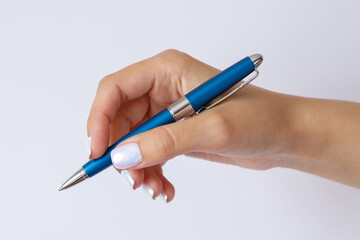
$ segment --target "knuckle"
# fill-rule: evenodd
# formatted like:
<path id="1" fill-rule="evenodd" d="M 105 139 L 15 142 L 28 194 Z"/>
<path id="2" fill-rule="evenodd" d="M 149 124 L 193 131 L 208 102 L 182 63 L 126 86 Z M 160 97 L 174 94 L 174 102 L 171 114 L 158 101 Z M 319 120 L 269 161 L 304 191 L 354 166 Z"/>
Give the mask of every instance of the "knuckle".
<path id="1" fill-rule="evenodd" d="M 174 49 L 167 49 L 163 51 L 158 54 L 158 56 L 167 57 L 176 57 L 183 54 L 182 53 L 182 52 L 178 50 Z"/>
<path id="2" fill-rule="evenodd" d="M 181 74 L 185 72 L 189 72 L 191 68 L 192 58 L 187 54 L 183 52 L 173 49 L 168 49 L 158 54 L 154 57 L 154 62 L 156 66 L 158 75 L 166 74 L 170 74 L 173 75 L 176 73 L 180 76 Z"/>
<path id="3" fill-rule="evenodd" d="M 167 49 L 167 50 L 160 52 L 157 56 L 156 54 L 156 58 L 160 64 L 178 64 L 183 63 L 186 59 L 188 55 L 187 54 L 175 49 Z"/>
<path id="4" fill-rule="evenodd" d="M 234 134 L 234 130 L 231 125 L 226 115 L 219 111 L 214 113 L 211 117 L 207 118 L 207 125 L 209 129 L 213 129 L 211 130 L 213 142 L 212 146 L 214 151 L 218 151 L 225 148 L 231 140 Z"/>
<path id="5" fill-rule="evenodd" d="M 157 139 L 153 139 L 157 149 L 156 149 L 159 154 L 163 160 L 168 160 L 174 157 L 176 152 L 176 140 L 174 136 L 171 132 L 167 127 L 161 127 L 156 130 L 157 131 L 155 135 Z"/>
<path id="6" fill-rule="evenodd" d="M 110 74 L 106 76 L 101 79 L 99 83 L 99 87 L 106 86 L 111 80 L 112 79 L 111 74 Z"/>

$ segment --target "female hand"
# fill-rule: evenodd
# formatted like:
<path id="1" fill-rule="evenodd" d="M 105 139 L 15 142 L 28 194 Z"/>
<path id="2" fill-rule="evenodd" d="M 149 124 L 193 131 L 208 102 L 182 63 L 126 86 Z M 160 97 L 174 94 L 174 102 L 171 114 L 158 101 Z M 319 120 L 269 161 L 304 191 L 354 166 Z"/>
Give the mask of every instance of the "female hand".
<path id="1" fill-rule="evenodd" d="M 319 144 L 310 145 L 302 141 L 306 138 L 312 137 L 311 133 L 305 136 L 307 127 L 316 127 L 305 116 L 314 109 L 303 107 L 311 100 L 272 92 L 253 86 L 249 85 L 222 103 L 209 110 L 180 122 L 162 126 L 127 139 L 119 144 L 112 152 L 113 165 L 120 172 L 126 169 L 124 173 L 129 179 L 135 189 L 143 184 L 150 192 L 154 199 L 160 195 L 168 202 L 174 198 L 175 190 L 171 183 L 164 177 L 161 166 L 167 161 L 178 155 L 184 154 L 193 157 L 255 169 L 267 169 L 277 166 L 290 167 L 310 172 L 344 182 L 342 178 L 338 179 L 327 172 L 316 171 L 313 159 L 320 158 L 322 151 L 318 154 L 313 154 L 312 148 L 316 148 Z M 167 50 L 153 57 L 127 67 L 102 79 L 99 85 L 91 110 L 88 121 L 88 134 L 92 139 L 91 158 L 98 158 L 104 153 L 108 146 L 139 125 L 220 71 L 195 59 L 184 53 L 174 50 Z"/>

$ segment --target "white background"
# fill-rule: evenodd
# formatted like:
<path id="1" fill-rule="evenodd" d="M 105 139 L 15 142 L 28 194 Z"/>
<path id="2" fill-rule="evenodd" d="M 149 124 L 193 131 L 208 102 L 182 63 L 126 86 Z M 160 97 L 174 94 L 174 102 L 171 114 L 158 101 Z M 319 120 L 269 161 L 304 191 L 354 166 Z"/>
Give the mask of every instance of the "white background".
<path id="1" fill-rule="evenodd" d="M 175 200 L 167 205 L 159 199 L 153 201 L 141 189 L 133 192 L 121 176 L 112 168 L 74 188 L 61 192 L 56 191 L 68 176 L 85 163 L 86 120 L 99 81 L 103 76 L 169 48 L 179 49 L 211 65 L 223 69 L 244 57 L 258 52 L 263 54 L 265 59 L 255 84 L 270 90 L 306 96 L 360 101 L 359 45 L 360 41 L 360 4 L 356 1 L 303 0 L 293 1 L 194 1 L 48 1 L 0 1 L 0 239 L 242 239 L 360 239 L 360 190 L 289 169 L 275 169 L 267 171 L 255 171 L 182 157 L 177 158 L 166 165 L 165 172 L 177 189 Z"/>

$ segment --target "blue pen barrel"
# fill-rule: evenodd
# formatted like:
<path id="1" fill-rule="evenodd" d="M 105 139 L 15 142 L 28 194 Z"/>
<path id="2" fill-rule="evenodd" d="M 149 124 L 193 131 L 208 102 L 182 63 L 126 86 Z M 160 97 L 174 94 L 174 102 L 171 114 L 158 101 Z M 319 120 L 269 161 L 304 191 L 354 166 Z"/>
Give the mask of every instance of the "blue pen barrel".
<path id="1" fill-rule="evenodd" d="M 255 67 L 253 62 L 248 56 L 228 68 L 212 78 L 207 81 L 187 94 L 186 93 L 186 97 L 193 107 L 195 111 L 199 110 L 202 107 L 207 104 L 239 82 L 241 80 L 254 71 Z"/>
<path id="2" fill-rule="evenodd" d="M 133 136 L 163 125 L 169 124 L 188 116 L 197 111 L 204 106 L 221 95 L 243 79 L 255 70 L 255 65 L 258 66 L 262 63 L 262 56 L 259 54 L 255 54 L 240 61 L 231 66 L 193 90 L 167 108 L 163 110 L 150 119 L 139 126 L 108 147 L 105 153 L 100 158 L 90 161 L 84 165 L 82 169 L 77 172 L 67 181 L 60 187 L 59 191 L 66 189 L 84 180 L 88 177 L 91 177 L 102 171 L 112 165 L 111 156 L 111 151 L 121 142 Z"/>
<path id="3" fill-rule="evenodd" d="M 173 118 L 168 109 L 164 109 L 153 117 L 139 126 L 117 141 L 110 146 L 107 150 L 102 157 L 93 160 L 86 163 L 83 167 L 88 177 L 91 177 L 102 171 L 108 167 L 112 165 L 111 156 L 111 151 L 121 142 L 128 138 L 141 133 L 163 125 L 175 122 L 174 118 Z"/>

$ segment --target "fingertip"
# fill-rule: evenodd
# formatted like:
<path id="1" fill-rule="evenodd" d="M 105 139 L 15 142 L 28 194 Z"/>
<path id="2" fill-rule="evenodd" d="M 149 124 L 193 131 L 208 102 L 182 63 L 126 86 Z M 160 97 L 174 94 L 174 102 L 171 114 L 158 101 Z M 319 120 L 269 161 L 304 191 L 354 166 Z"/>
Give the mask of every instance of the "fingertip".
<path id="1" fill-rule="evenodd" d="M 121 174 L 124 178 L 129 184 L 134 191 L 134 189 L 135 180 L 134 179 L 128 171 L 124 170 L 120 172 L 122 173 Z"/>
<path id="2" fill-rule="evenodd" d="M 91 140 L 90 139 L 91 143 L 90 150 L 91 148 L 91 153 L 89 156 L 90 159 L 96 159 L 102 156 L 106 150 L 109 145 L 109 141 L 110 127 L 108 119 L 105 118 L 107 117 L 97 117 L 90 114 L 88 121 L 87 127 L 88 129 L 88 135 Z"/>
<path id="3" fill-rule="evenodd" d="M 135 170 L 130 170 L 128 171 L 131 175 L 134 180 L 134 182 L 133 189 L 135 190 L 140 187 L 143 183 L 144 182 L 144 178 L 145 174 L 143 169 L 139 169 Z"/>
<path id="4" fill-rule="evenodd" d="M 151 170 L 153 169 L 147 168 L 149 169 L 145 169 L 145 176 L 143 186 L 144 190 L 150 194 L 152 198 L 152 199 L 156 199 L 162 192 L 162 187 L 163 189 L 162 182 L 158 176 Z"/>
<path id="5" fill-rule="evenodd" d="M 175 195 L 175 190 L 174 186 L 170 183 L 170 185 L 163 191 L 166 193 L 167 197 L 167 203 L 171 202 L 174 199 Z"/>
<path id="6" fill-rule="evenodd" d="M 143 184 L 144 180 L 144 171 L 143 169 L 135 170 L 120 170 L 115 168 L 115 170 L 119 172 L 129 184 L 133 190 L 135 190 L 141 186 Z"/>
<path id="7" fill-rule="evenodd" d="M 92 138 L 90 137 L 88 137 L 86 143 L 86 151 L 89 159 L 91 159 L 91 146 Z"/>
<path id="8" fill-rule="evenodd" d="M 91 153 L 89 157 L 91 159 L 95 159 L 99 158 L 104 154 L 107 149 L 108 145 L 108 140 L 107 142 L 104 138 L 102 139 L 97 138 L 93 137 L 92 137 L 91 149 Z"/>
<path id="9" fill-rule="evenodd" d="M 162 191 L 162 197 L 164 201 L 168 203 L 172 201 L 174 199 L 175 195 L 175 189 L 172 183 L 169 182 L 166 177 L 161 174 L 158 173 L 158 177 L 161 179 L 163 188 Z"/>
<path id="10" fill-rule="evenodd" d="M 168 203 L 174 199 L 175 193 L 175 189 L 173 185 L 163 174 L 163 170 L 162 166 L 158 165 L 155 167 L 153 167 L 153 170 L 158 177 L 162 182 L 162 192 L 160 195 L 164 202 Z"/>

